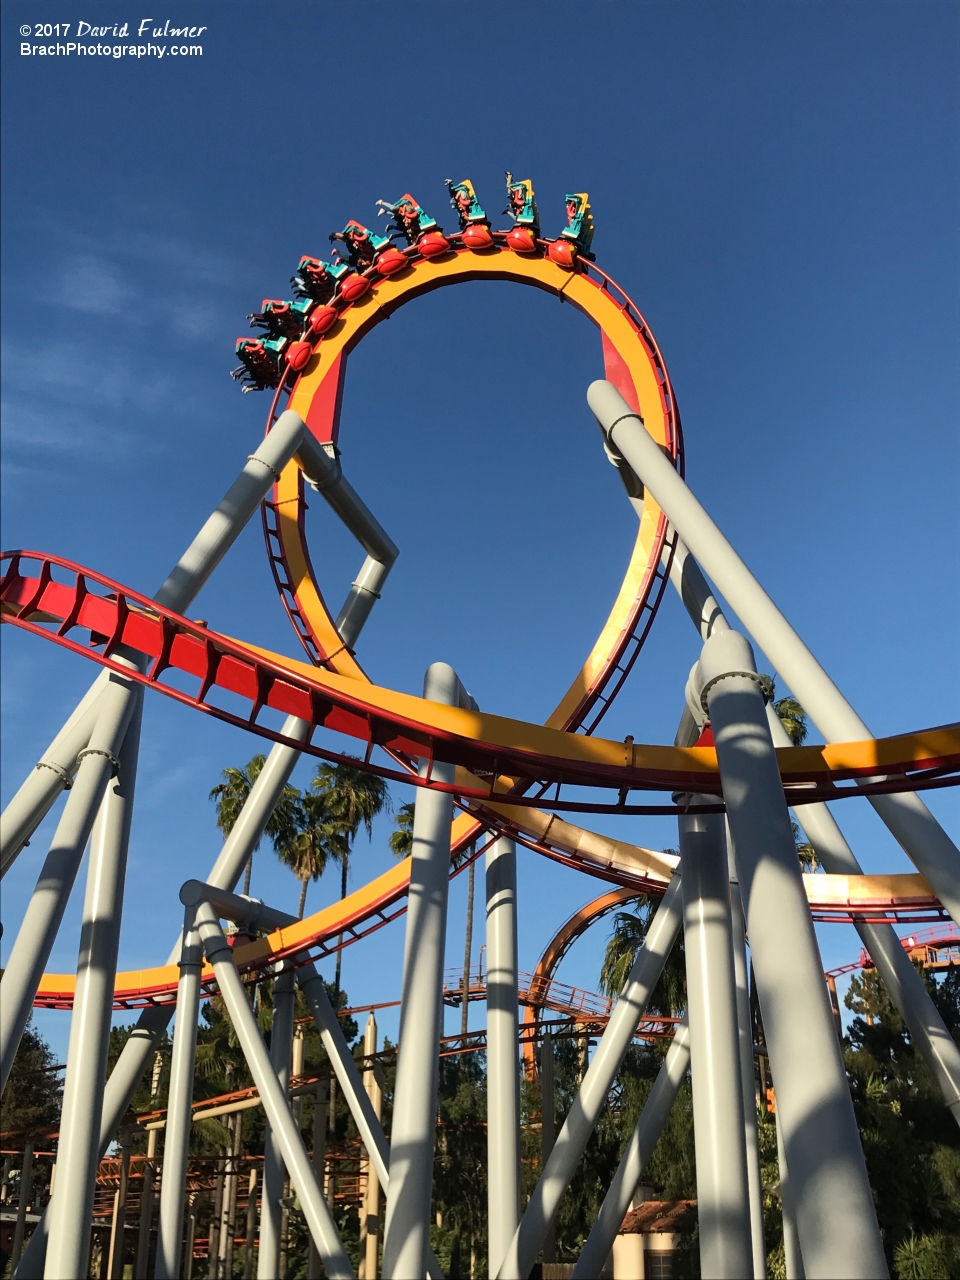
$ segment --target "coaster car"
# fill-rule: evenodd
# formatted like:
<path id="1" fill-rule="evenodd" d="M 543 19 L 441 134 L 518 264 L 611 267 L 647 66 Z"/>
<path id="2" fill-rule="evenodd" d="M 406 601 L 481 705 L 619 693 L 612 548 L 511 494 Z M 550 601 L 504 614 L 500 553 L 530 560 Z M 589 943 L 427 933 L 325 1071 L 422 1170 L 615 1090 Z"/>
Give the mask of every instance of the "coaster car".
<path id="1" fill-rule="evenodd" d="M 302 338 L 307 325 L 309 314 L 317 304 L 309 297 L 303 297 L 291 301 L 271 300 L 263 300 L 261 312 L 248 315 L 251 328 L 262 328 L 271 338 L 284 337 L 295 340 Z"/>
<path id="2" fill-rule="evenodd" d="M 449 192 L 450 202 L 457 215 L 461 232 L 471 225 L 482 224 L 488 224 L 489 221 L 477 198 L 473 184 L 470 180 L 464 180 L 455 184 L 448 178 L 445 182 Z"/>
<path id="3" fill-rule="evenodd" d="M 345 245 L 348 265 L 358 272 L 364 272 L 373 265 L 376 255 L 392 245 L 390 238 L 378 235 L 354 220 L 350 220 L 342 231 L 331 233 L 330 238 L 331 242 L 338 242 Z"/>
<path id="4" fill-rule="evenodd" d="M 243 392 L 278 387 L 284 371 L 283 360 L 284 351 L 289 346 L 289 339 L 284 337 L 274 339 L 262 338 L 241 338 L 237 340 L 236 354 L 243 363 L 231 372 L 231 377 L 241 382 Z"/>
<path id="5" fill-rule="evenodd" d="M 330 301 L 340 280 L 349 271 L 349 267 L 345 262 L 331 263 L 305 255 L 301 257 L 297 272 L 291 279 L 294 290 L 299 296 L 311 298 L 314 302 L 323 305 Z"/>
<path id="6" fill-rule="evenodd" d="M 393 230 L 390 235 L 401 234 L 406 240 L 408 245 L 415 245 L 423 234 L 440 230 L 436 220 L 430 217 L 422 208 L 411 194 L 405 193 L 395 204 L 382 200 L 377 200 L 380 216 L 389 216 Z"/>
<path id="7" fill-rule="evenodd" d="M 512 215 L 516 226 L 522 227 L 530 230 L 537 239 L 540 234 L 539 215 L 531 180 L 514 180 L 512 173 L 507 170 L 506 177 L 508 204 L 504 211 Z"/>

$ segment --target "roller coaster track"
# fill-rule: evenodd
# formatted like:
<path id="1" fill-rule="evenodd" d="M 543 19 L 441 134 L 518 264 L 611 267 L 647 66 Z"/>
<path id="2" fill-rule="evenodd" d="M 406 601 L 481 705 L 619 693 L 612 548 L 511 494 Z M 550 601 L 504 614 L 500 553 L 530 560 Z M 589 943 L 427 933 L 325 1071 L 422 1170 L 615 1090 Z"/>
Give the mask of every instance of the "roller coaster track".
<path id="1" fill-rule="evenodd" d="M 358 762 L 313 740 L 320 729 L 344 733 L 363 744 L 362 767 L 391 780 L 453 792 L 460 809 L 450 844 L 455 861 L 486 831 L 510 834 L 527 848 L 634 893 L 662 893 L 673 871 L 671 858 L 587 831 L 537 807 L 576 813 L 673 814 L 675 804 L 630 803 L 630 793 L 689 791 L 721 798 L 715 753 L 711 747 L 675 749 L 591 737 L 633 666 L 663 595 L 674 539 L 663 513 L 647 493 L 626 575 L 593 650 L 545 726 L 434 704 L 374 685 L 339 636 L 314 574 L 307 546 L 303 473 L 295 459 L 284 469 L 263 512 L 267 550 L 277 589 L 310 664 L 256 648 L 182 617 L 112 580 L 60 557 L 28 550 L 5 553 L 0 595 L 3 619 L 225 722 L 330 762 Z M 492 248 L 477 253 L 450 235 L 450 253 L 429 259 L 410 247 L 404 270 L 385 278 L 373 266 L 364 274 L 370 289 L 350 303 L 336 296 L 337 322 L 313 342 L 311 358 L 299 374 L 284 372 L 268 413 L 267 431 L 285 406 L 298 412 L 318 441 L 336 452 L 347 357 L 366 333 L 408 301 L 434 289 L 469 280 L 508 280 L 545 290 L 586 315 L 600 328 L 605 371 L 682 475 L 683 456 L 680 420 L 666 366 L 649 326 L 627 295 L 596 265 L 583 259 L 572 272 L 545 257 L 511 252 L 504 232 L 494 232 Z M 960 767 L 960 730 L 953 726 L 883 740 L 777 751 L 786 798 L 790 803 L 952 785 Z M 339 903 L 290 928 L 235 949 L 238 966 L 253 975 L 282 956 L 321 955 L 365 937 L 403 912 L 410 871 L 401 863 Z M 817 919 L 849 919 L 852 911 L 919 920 L 940 908 L 922 877 L 817 877 L 807 893 Z M 115 1004 L 125 1008 L 173 998 L 177 968 L 165 967 L 117 975 Z M 73 976 L 47 974 L 36 997 L 39 1006 L 69 1008 L 73 998 Z M 451 761 L 459 767 L 453 784 L 415 774 L 414 761 Z M 296 715 L 314 727 L 306 743 L 283 737 L 276 713 Z M 123 645 L 150 657 L 148 670 L 134 673 L 111 656 Z"/>
<path id="2" fill-rule="evenodd" d="M 510 794 L 508 803 L 499 800 L 501 786 L 515 788 L 517 777 L 536 783 L 615 788 L 619 795 L 638 787 L 718 794 L 720 789 L 714 748 L 671 748 L 605 741 L 428 702 L 255 649 L 185 619 L 109 579 L 59 558 L 32 552 L 5 553 L 0 595 L 4 621 L 28 630 L 197 709 L 262 736 L 284 741 L 283 735 L 257 719 L 266 707 L 357 737 L 366 743 L 365 765 L 382 776 L 456 792 L 462 803 L 482 799 L 493 821 L 520 834 L 525 844 L 553 855 L 589 871 L 589 853 L 603 850 L 609 861 L 596 870 L 616 880 L 631 876 L 637 889 L 663 887 L 672 868 L 662 856 L 595 835 L 584 857 L 583 841 L 592 835 L 534 810 L 530 798 Z M 960 730 L 949 727 L 884 740 L 778 750 L 786 798 L 810 800 L 851 794 L 838 781 L 883 773 L 884 780 L 865 789 L 890 791 L 946 784 L 960 765 Z M 393 909 L 406 890 L 408 872 L 402 863 L 362 890 L 362 905 L 345 899 L 322 925 L 317 916 L 275 939 L 268 954 L 238 949 L 237 962 L 253 968 L 324 942 L 336 933 L 364 936 L 400 913 Z M 411 755 L 455 759 L 462 768 L 454 784 L 442 784 L 371 760 L 375 745 Z M 165 967 L 157 983 L 143 975 L 144 987 L 117 987 L 117 1003 L 124 1006 L 168 995 L 176 985 L 176 970 Z M 61 975 L 47 975 L 37 995 L 38 1004 L 62 1008 L 73 994 Z M 868 910 L 894 909 L 897 894 L 887 891 L 861 894 L 824 906 L 835 911 L 857 898 Z M 650 807 L 568 800 L 551 796 L 551 807 L 633 813 Z M 153 659 L 145 673 L 135 672 L 108 656 L 121 644 Z M 219 690 L 244 698 L 250 710 L 242 717 L 211 700 Z M 910 880 L 907 906 L 934 905 L 921 878 Z M 192 677 L 200 686 L 191 694 L 160 679 L 171 670 Z M 309 743 L 291 743 L 304 751 L 334 761 L 354 759 Z M 825 882 L 885 879 L 873 877 L 815 877 Z M 89 633 L 86 644 L 69 636 L 76 628 Z M 39 566 L 35 577 L 21 571 L 31 560 Z M 458 820 L 476 825 L 472 813 Z"/>

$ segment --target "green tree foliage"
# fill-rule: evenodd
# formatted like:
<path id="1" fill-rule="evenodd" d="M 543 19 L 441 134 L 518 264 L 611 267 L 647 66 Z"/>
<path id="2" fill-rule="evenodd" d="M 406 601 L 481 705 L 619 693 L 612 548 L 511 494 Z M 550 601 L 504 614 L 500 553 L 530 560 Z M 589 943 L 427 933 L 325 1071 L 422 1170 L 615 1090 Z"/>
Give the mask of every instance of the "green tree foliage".
<path id="1" fill-rule="evenodd" d="M 303 919 L 309 882 L 318 880 L 331 860 L 345 866 L 349 855 L 349 842 L 341 822 L 329 816 L 325 797 L 309 792 L 299 802 L 299 827 L 295 834 L 277 849 L 277 855 L 282 864 L 288 867 L 301 883 L 301 888 L 297 915 Z"/>
<path id="2" fill-rule="evenodd" d="M 797 700 L 791 697 L 783 697 L 773 703 L 774 710 L 794 746 L 802 745 L 808 734 L 807 716 L 802 707 Z"/>
<path id="3" fill-rule="evenodd" d="M 605 951 L 600 977 L 600 989 L 611 998 L 617 997 L 624 988 L 628 974 L 645 939 L 651 922 L 660 904 L 660 898 L 647 895 L 638 895 L 634 912 L 618 912 L 614 918 L 613 929 Z M 686 984 L 685 963 L 682 937 L 678 936 L 648 1004 L 649 1011 L 669 1016 L 681 1016 L 686 1009 Z"/>
<path id="4" fill-rule="evenodd" d="M 209 798 L 217 803 L 217 825 L 226 837 L 232 830 L 255 782 L 265 763 L 265 755 L 257 754 L 242 768 L 230 767 L 222 771 L 221 777 L 225 780 L 210 791 Z M 266 827 L 266 832 L 278 852 L 295 838 L 301 825 L 299 805 L 301 795 L 294 787 L 286 785 Z M 243 894 L 249 895 L 253 856 L 252 852 L 245 866 Z"/>
<path id="5" fill-rule="evenodd" d="M 62 1099 L 62 1084 L 60 1076 L 54 1069 L 58 1064 L 47 1043 L 31 1024 L 32 1018 L 24 1031 L 2 1098 L 0 1126 L 5 1131 L 17 1134 L 18 1145 L 30 1138 L 34 1138 L 58 1124 Z"/>
<path id="6" fill-rule="evenodd" d="M 414 802 L 406 802 L 399 807 L 394 820 L 395 828 L 389 838 L 389 846 L 394 856 L 398 859 L 406 858 L 412 853 L 413 837 Z"/>
<path id="7" fill-rule="evenodd" d="M 432 1244 L 442 1267 L 449 1276 L 469 1275 L 469 1259 L 472 1251 L 478 1276 L 485 1274 L 487 1246 L 486 1227 L 487 1193 L 486 1164 L 486 1054 L 472 1053 L 441 1059 L 439 1066 L 439 1115 L 434 1164 L 434 1225 L 431 1231 Z"/>
<path id="8" fill-rule="evenodd" d="M 898 1276 L 923 1277 L 960 1275 L 956 1262 L 960 1253 L 960 1134 L 947 1115 L 935 1080 L 907 1034 L 902 1019 L 875 970 L 869 968 L 853 978 L 844 1003 L 856 1014 L 847 1033 L 845 1058 L 865 1155 L 887 1252 Z M 952 967 L 940 983 L 919 971 L 952 1036 L 960 1037 L 960 971 Z"/>
<path id="9" fill-rule="evenodd" d="M 372 838 L 372 820 L 382 811 L 391 807 L 388 784 L 385 780 L 360 768 L 343 764 L 320 766 L 312 784 L 312 790 L 321 801 L 325 820 L 339 824 L 345 844 L 345 852 L 341 858 L 341 897 L 346 896 L 347 879 L 352 846 L 361 826 L 365 827 L 368 838 Z"/>

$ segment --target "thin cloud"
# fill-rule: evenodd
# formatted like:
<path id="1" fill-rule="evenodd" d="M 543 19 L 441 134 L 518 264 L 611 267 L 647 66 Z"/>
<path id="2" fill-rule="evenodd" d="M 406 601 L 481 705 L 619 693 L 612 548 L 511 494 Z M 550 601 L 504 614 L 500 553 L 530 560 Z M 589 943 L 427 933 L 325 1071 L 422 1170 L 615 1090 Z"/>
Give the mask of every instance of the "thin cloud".
<path id="1" fill-rule="evenodd" d="M 134 292 L 117 267 L 101 257 L 90 255 L 81 255 L 69 260 L 64 269 L 55 300 L 61 305 L 97 316 L 110 316 L 123 314 L 129 310 L 134 299 Z"/>

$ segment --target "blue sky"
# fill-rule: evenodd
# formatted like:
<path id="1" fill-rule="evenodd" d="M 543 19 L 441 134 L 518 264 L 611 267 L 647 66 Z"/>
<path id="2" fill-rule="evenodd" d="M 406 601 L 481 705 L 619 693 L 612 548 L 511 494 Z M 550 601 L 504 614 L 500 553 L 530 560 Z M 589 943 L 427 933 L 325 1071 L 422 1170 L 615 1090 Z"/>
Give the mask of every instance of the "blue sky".
<path id="1" fill-rule="evenodd" d="M 55 551 L 152 594 L 260 437 L 268 403 L 230 382 L 234 341 L 263 297 L 282 297 L 301 253 L 323 254 L 329 232 L 407 190 L 449 227 L 444 179 L 471 177 L 488 212 L 502 208 L 504 168 L 534 180 L 545 233 L 560 231 L 566 190 L 590 191 L 598 261 L 640 305 L 661 343 L 682 412 L 690 484 L 872 729 L 884 735 L 957 719 L 958 323 L 957 7 L 949 3 L 413 4 L 340 11 L 313 3 L 60 4 L 61 22 L 206 24 L 202 56 L 183 60 L 21 57 L 18 27 L 54 16 L 47 4 L 4 4 L 3 544 Z M 346 472 L 402 549 L 358 652 L 376 682 L 416 692 L 430 660 L 452 661 L 485 709 L 542 719 L 568 685 L 606 615 L 630 551 L 633 519 L 584 403 L 585 386 L 602 371 L 598 336 L 585 319 L 531 289 L 475 284 L 426 296 L 377 329 L 350 359 L 341 438 Z M 244 763 L 260 744 L 157 696 L 148 700 L 121 956 L 124 968 L 163 961 L 178 923 L 178 885 L 211 865 L 220 841 L 206 794 L 225 765 Z M 97 671 L 81 659 L 4 628 L 3 799 L 12 793 Z M 698 641 L 672 596 L 603 732 L 671 742 Z M 258 525 L 246 530 L 193 609 L 218 629 L 300 656 L 271 584 Z M 603 886 L 521 853 L 521 966 L 530 970 L 557 925 Z M 344 954 L 344 983 L 356 1003 L 396 998 L 404 930 L 398 923 Z M 837 814 L 866 870 L 908 870 L 907 860 L 863 801 L 851 800 Z M 311 546 L 321 580 L 338 603 L 361 553 L 323 512 L 311 511 Z M 52 828 L 49 821 L 3 884 L 7 950 Z M 257 858 L 254 891 L 293 910 L 298 886 L 265 849 Z M 676 844 L 670 820 L 621 818 L 594 825 L 655 848 Z M 564 980 L 594 988 L 605 934 L 601 925 L 564 962 Z M 389 866 L 386 822 L 357 846 L 353 884 Z M 820 929 L 825 963 L 852 960 L 860 946 L 851 928 Z M 79 888 L 50 965 L 64 971 L 76 963 Z M 452 888 L 449 963 L 462 963 L 463 877 Z M 959 810 L 954 792 L 928 798 L 956 839 Z M 67 1015 L 44 1014 L 40 1024 L 63 1052 Z M 332 877 L 309 890 L 313 910 L 337 895 Z"/>

